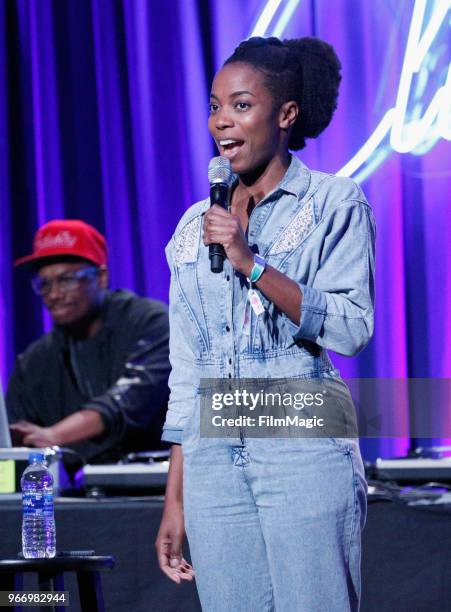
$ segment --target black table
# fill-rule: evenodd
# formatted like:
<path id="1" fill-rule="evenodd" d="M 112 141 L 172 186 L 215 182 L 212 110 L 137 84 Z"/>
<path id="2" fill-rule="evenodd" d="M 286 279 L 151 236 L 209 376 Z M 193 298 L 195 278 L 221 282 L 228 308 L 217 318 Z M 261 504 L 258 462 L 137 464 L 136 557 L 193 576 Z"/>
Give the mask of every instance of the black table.
<path id="1" fill-rule="evenodd" d="M 57 550 L 93 549 L 97 555 L 112 555 L 116 561 L 114 569 L 102 576 L 103 591 L 106 611 L 114 612 L 181 612 L 200 611 L 200 606 L 194 584 L 183 583 L 179 586 L 172 582 L 159 570 L 154 550 L 154 546 L 164 501 L 160 498 L 114 498 L 106 500 L 91 500 L 58 498 L 55 502 L 56 534 Z M 21 545 L 21 499 L 2 500 L 0 495 L 0 558 L 16 557 Z M 76 595 L 77 585 L 73 576 L 67 575 L 66 588 Z M 80 612 L 79 602 L 72 596 L 70 612 Z M 33 584 L 32 589 L 38 588 Z"/>
<path id="2" fill-rule="evenodd" d="M 115 557 L 116 563 L 114 570 L 103 575 L 103 587 L 106 610 L 110 612 L 199 612 L 200 608 L 194 584 L 187 582 L 177 585 L 168 580 L 158 569 L 154 551 L 154 545 L 162 510 L 162 498 L 119 498 L 106 500 L 56 500 L 57 549 L 94 549 L 97 555 L 109 554 Z M 363 594 L 361 612 L 451 612 L 451 508 L 410 508 L 383 501 L 370 502 L 367 524 L 364 532 L 362 570 Z M 0 558 L 16 556 L 20 545 L 21 514 L 20 499 L 9 500 L 0 498 Z M 71 586 L 68 576 L 66 583 L 72 592 L 77 590 L 75 583 Z M 71 612 L 77 612 L 79 608 L 71 605 Z"/>
<path id="3" fill-rule="evenodd" d="M 112 569 L 114 565 L 114 559 L 110 556 L 79 555 L 75 556 L 60 556 L 48 559 L 0 559 L 0 590 L 9 591 L 24 591 L 24 576 L 32 573 L 36 575 L 38 580 L 38 591 L 51 591 L 60 593 L 65 591 L 64 573 L 74 572 L 77 577 L 80 608 L 85 612 L 104 612 L 104 602 L 101 584 L 100 572 Z M 65 612 L 66 607 L 57 603 L 50 606 L 40 606 L 40 610 L 55 610 L 55 612 Z M 24 607 L 18 604 L 13 609 L 22 611 Z"/>

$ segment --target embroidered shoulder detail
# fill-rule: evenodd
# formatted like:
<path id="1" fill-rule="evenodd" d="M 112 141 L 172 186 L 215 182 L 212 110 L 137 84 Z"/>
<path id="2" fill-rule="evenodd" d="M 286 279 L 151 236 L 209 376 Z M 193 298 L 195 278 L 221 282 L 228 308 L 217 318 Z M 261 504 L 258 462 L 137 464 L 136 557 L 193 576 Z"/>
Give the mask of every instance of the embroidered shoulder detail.
<path id="1" fill-rule="evenodd" d="M 312 200 L 304 206 L 285 229 L 282 234 L 273 245 L 268 254 L 276 254 L 294 249 L 304 238 L 311 229 L 313 225 L 313 217 Z"/>
<path id="2" fill-rule="evenodd" d="M 175 246 L 174 260 L 176 265 L 179 266 L 184 263 L 195 262 L 197 259 L 199 236 L 201 217 L 197 216 L 185 225 L 178 235 L 174 238 Z"/>

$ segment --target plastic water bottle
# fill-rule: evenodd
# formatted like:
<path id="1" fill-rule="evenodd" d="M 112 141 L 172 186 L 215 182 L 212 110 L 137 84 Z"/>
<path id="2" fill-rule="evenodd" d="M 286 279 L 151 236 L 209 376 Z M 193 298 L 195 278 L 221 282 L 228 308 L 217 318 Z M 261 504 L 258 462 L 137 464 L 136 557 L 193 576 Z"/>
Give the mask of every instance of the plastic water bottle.
<path id="1" fill-rule="evenodd" d="M 25 558 L 53 558 L 56 553 L 54 509 L 53 488 L 53 478 L 46 465 L 44 454 L 40 452 L 34 452 L 29 454 L 29 465 L 24 471 L 21 479 L 23 516 L 22 529 L 22 551 Z"/>

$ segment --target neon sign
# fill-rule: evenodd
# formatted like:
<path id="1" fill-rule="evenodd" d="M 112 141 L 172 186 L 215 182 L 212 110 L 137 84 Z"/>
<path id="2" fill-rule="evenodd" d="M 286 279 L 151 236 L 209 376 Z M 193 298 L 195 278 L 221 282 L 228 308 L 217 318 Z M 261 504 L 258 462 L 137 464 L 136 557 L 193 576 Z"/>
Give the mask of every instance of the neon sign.
<path id="1" fill-rule="evenodd" d="M 435 93 L 426 110 L 422 111 L 421 101 L 429 76 L 434 69 L 438 55 L 432 53 L 431 48 L 441 29 L 449 24 L 451 0 L 435 0 L 431 7 L 429 21 L 425 24 L 426 10 L 428 0 L 415 0 L 403 64 L 400 77 L 395 106 L 387 111 L 371 135 L 359 150 L 336 174 L 343 176 L 351 176 L 360 182 L 366 179 L 381 164 L 391 151 L 421 155 L 427 153 L 440 138 L 451 141 L 451 65 L 449 61 L 444 79 L 444 83 Z M 282 0 L 268 0 L 250 36 L 281 36 L 301 0 L 289 0 L 282 11 Z M 413 90 L 413 76 L 417 76 L 418 86 Z M 449 48 L 445 46 L 445 52 L 449 52 Z"/>

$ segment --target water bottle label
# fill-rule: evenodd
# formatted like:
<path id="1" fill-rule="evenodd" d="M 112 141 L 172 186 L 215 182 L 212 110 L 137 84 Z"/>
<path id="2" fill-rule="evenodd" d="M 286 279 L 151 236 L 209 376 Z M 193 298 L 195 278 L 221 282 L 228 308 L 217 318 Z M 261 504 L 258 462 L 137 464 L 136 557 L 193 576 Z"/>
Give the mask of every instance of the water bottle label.
<path id="1" fill-rule="evenodd" d="M 53 516 L 53 494 L 49 492 L 35 492 L 31 493 L 23 493 L 23 515 L 30 515 Z"/>

